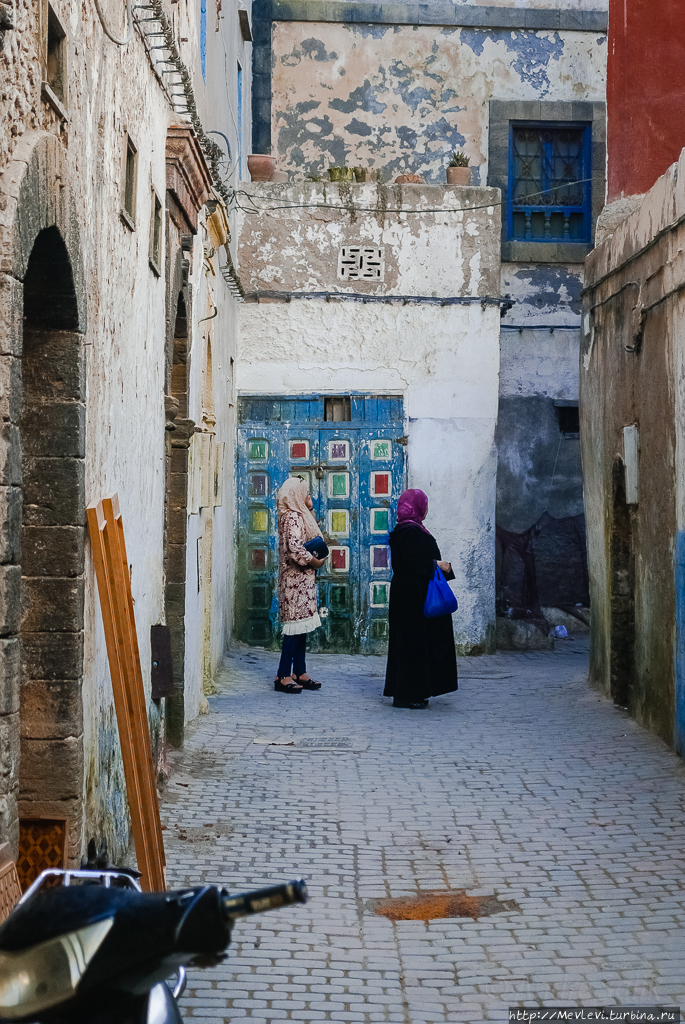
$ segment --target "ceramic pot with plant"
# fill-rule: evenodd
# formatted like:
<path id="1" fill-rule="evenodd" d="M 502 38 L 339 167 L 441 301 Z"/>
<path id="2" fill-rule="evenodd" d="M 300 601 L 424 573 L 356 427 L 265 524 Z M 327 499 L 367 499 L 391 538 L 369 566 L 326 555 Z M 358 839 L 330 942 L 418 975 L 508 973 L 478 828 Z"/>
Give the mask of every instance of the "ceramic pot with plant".
<path id="1" fill-rule="evenodd" d="M 249 154 L 247 160 L 248 169 L 252 181 L 269 181 L 276 166 L 276 158 L 266 154 Z"/>
<path id="2" fill-rule="evenodd" d="M 466 186 L 470 184 L 471 174 L 471 170 L 469 166 L 469 157 L 461 151 L 454 151 L 451 156 L 446 172 L 446 179 L 448 184 Z"/>
<path id="3" fill-rule="evenodd" d="M 331 182 L 337 182 L 341 183 L 352 182 L 356 179 L 352 168 L 342 166 L 340 167 L 332 167 L 328 169 L 329 178 Z"/>

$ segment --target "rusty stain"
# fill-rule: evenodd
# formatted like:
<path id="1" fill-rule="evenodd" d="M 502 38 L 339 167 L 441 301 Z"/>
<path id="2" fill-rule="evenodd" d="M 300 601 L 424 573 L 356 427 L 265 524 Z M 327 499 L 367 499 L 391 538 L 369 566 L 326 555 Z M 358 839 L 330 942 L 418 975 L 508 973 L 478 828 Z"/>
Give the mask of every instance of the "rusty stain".
<path id="1" fill-rule="evenodd" d="M 416 896 L 396 898 L 373 901 L 372 908 L 376 914 L 383 916 L 394 922 L 401 920 L 427 920 L 462 917 L 469 917 L 474 920 L 497 913 L 520 909 L 514 900 L 500 901 L 495 895 L 479 896 L 468 896 L 464 890 L 449 890 L 443 891 L 420 893 Z"/>

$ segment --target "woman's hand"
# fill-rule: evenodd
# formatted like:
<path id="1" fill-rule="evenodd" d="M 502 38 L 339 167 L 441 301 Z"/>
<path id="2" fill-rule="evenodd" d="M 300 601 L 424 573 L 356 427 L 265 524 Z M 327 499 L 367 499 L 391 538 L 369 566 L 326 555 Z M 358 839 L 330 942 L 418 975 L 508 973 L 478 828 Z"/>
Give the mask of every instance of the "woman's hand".
<path id="1" fill-rule="evenodd" d="M 448 573 L 452 571 L 452 567 L 451 562 L 442 560 L 444 561 L 438 561 L 437 564 L 443 573 Z"/>
<path id="2" fill-rule="evenodd" d="M 321 559 L 314 557 L 312 557 L 307 566 L 312 568 L 317 569 L 321 568 L 325 563 L 326 559 Z"/>

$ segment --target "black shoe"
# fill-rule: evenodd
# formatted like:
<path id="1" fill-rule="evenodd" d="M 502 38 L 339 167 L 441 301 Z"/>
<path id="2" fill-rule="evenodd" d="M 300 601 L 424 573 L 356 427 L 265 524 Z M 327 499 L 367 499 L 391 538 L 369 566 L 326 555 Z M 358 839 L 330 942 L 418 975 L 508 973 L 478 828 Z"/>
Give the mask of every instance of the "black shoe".
<path id="1" fill-rule="evenodd" d="M 394 699 L 393 702 L 393 707 L 416 710 L 428 708 L 428 700 L 409 702 L 405 702 Z"/>

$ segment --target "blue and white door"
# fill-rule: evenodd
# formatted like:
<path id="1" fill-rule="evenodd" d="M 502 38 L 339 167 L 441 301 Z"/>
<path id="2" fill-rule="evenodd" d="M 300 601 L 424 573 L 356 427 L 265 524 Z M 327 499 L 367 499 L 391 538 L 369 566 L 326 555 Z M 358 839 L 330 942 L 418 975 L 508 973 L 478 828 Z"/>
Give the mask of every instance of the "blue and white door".
<path id="1" fill-rule="evenodd" d="M 387 643 L 391 566 L 387 535 L 394 525 L 394 507 L 405 485 L 405 444 L 402 399 L 394 396 L 299 396 L 286 398 L 242 397 L 239 401 L 237 482 L 238 498 L 238 566 L 236 596 L 236 632 L 239 639 L 254 645 L 276 647 L 280 642 L 277 599 L 278 546 L 276 498 L 279 486 L 291 474 L 307 479 L 317 518 L 331 548 L 328 560 L 318 575 L 322 626 L 311 638 L 311 648 L 345 652 L 382 651 Z"/>

